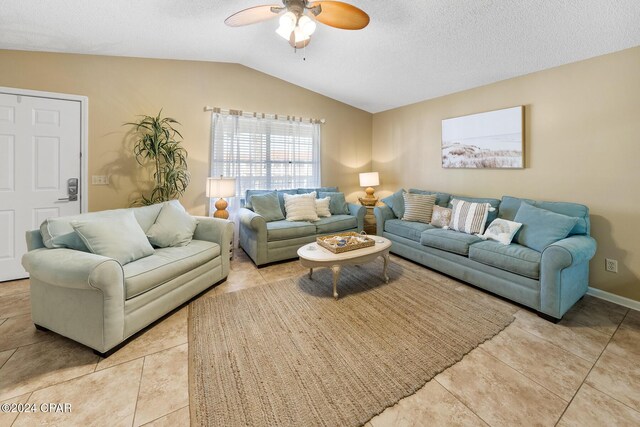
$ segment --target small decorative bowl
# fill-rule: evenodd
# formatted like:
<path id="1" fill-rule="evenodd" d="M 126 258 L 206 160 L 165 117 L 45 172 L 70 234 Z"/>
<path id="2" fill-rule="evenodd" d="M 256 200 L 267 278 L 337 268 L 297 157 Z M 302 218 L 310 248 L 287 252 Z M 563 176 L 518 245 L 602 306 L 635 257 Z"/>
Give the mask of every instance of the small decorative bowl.
<path id="1" fill-rule="evenodd" d="M 337 244 L 338 247 L 342 247 L 346 245 L 347 243 L 348 242 L 344 239 L 339 239 L 341 240 L 338 240 L 336 244 Z"/>

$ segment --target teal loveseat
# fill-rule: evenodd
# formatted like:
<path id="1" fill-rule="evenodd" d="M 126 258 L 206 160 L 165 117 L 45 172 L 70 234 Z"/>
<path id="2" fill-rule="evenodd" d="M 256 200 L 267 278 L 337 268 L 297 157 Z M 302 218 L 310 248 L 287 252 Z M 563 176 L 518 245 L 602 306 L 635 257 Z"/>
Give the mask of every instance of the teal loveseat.
<path id="1" fill-rule="evenodd" d="M 268 221 L 262 216 L 253 211 L 251 200 L 252 195 L 270 192 L 272 190 L 247 190 L 245 198 L 245 207 L 239 209 L 239 244 L 257 266 L 261 266 L 279 261 L 297 258 L 297 250 L 305 244 L 315 241 L 317 236 L 353 231 L 358 233 L 363 230 L 366 207 L 357 204 L 347 203 L 347 213 L 329 216 L 314 222 L 281 220 L 275 221 Z M 319 188 L 277 190 L 282 211 L 284 212 L 284 194 L 302 194 L 314 191 L 318 194 L 322 192 L 338 192 L 337 187 L 323 187 Z"/>
<path id="2" fill-rule="evenodd" d="M 397 218 L 392 208 L 387 205 L 376 207 L 374 211 L 377 221 L 378 233 L 392 241 L 391 252 L 531 308 L 550 320 L 558 320 L 588 291 L 589 261 L 595 255 L 596 243 L 590 235 L 589 209 L 584 205 L 561 202 L 548 202 L 505 196 L 501 199 L 479 199 L 455 196 L 449 194 L 411 189 L 411 193 L 439 194 L 435 203 L 446 208 L 453 198 L 490 203 L 496 210 L 490 213 L 487 224 L 497 217 L 513 221 L 522 202 L 556 213 L 578 218 L 577 222 L 567 237 L 548 246 L 540 252 L 516 243 L 504 245 L 494 241 L 484 240 L 477 236 L 435 227 L 429 224 L 406 221 Z"/>

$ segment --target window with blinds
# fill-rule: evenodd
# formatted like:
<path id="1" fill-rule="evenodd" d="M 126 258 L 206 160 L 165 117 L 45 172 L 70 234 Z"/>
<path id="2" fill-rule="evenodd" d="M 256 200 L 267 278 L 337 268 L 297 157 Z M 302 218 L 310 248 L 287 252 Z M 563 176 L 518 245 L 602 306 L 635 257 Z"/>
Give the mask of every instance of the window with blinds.
<path id="1" fill-rule="evenodd" d="M 236 196 L 244 196 L 247 189 L 286 189 L 302 187 L 316 187 L 320 185 L 320 125 L 306 122 L 216 114 L 213 119 L 211 168 L 213 176 L 236 177 Z"/>

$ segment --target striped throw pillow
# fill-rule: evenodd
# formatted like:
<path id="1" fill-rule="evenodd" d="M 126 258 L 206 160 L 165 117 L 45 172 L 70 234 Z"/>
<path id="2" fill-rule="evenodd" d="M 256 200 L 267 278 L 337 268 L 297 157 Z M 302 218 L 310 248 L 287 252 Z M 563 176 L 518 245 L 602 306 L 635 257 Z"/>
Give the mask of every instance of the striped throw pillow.
<path id="1" fill-rule="evenodd" d="M 437 195 L 428 195 L 407 193 L 403 193 L 405 208 L 402 220 L 407 221 L 415 221 L 425 223 L 430 223 L 435 202 Z"/>
<path id="2" fill-rule="evenodd" d="M 452 207 L 452 213 L 449 228 L 453 230 L 463 232 L 469 234 L 482 234 L 484 231 L 487 218 L 489 211 L 496 209 L 491 207 L 489 203 L 474 203 L 456 199 L 451 201 Z"/>
<path id="3" fill-rule="evenodd" d="M 318 221 L 319 219 L 316 206 L 316 192 L 305 194 L 291 195 L 284 193 L 284 197 L 286 213 L 286 221 Z"/>

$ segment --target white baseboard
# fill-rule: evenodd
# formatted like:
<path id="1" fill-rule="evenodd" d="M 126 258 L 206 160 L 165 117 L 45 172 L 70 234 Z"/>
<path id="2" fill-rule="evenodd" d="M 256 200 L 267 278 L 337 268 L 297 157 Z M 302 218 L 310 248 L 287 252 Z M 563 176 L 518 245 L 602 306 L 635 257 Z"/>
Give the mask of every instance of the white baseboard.
<path id="1" fill-rule="evenodd" d="M 605 291 L 595 288 L 589 287 L 587 292 L 587 296 L 588 295 L 611 302 L 635 310 L 640 311 L 640 302 L 629 298 L 624 297 Z"/>

